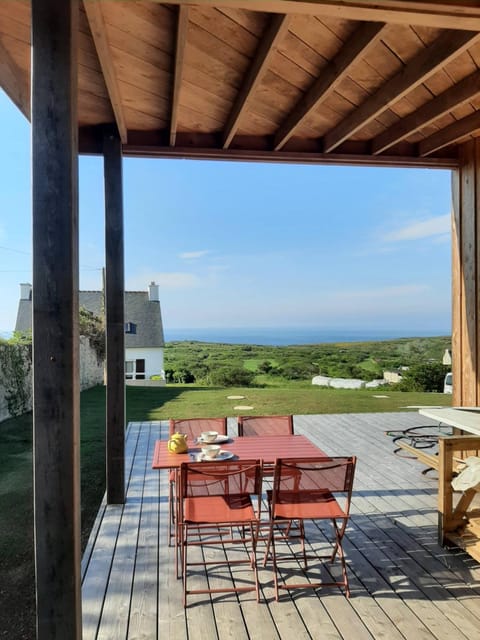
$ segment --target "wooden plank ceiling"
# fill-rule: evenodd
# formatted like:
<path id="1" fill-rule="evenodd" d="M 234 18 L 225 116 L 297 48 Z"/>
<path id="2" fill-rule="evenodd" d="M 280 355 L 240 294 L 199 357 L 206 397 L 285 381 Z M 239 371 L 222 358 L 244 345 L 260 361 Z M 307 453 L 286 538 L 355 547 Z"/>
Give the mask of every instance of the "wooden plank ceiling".
<path id="1" fill-rule="evenodd" d="M 125 155 L 161 156 L 425 166 L 456 166 L 458 144 L 480 134 L 480 2 L 391 0 L 372 2 L 365 0 L 199 0 L 194 4 L 179 0 L 167 3 L 160 0 L 84 0 L 80 3 L 78 101 L 80 151 L 87 153 L 100 153 L 103 125 L 117 124 Z M 28 0 L 1 0 L 0 5 L 0 85 L 28 118 L 30 109 L 30 4 Z"/>

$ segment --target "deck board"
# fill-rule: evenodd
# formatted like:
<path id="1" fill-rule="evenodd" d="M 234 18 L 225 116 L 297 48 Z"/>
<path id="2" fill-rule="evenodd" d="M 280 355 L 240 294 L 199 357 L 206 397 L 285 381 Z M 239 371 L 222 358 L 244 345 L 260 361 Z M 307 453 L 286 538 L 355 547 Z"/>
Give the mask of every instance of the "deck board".
<path id="1" fill-rule="evenodd" d="M 83 640 L 155 640 L 172 637 L 176 640 L 233 639 L 311 640 L 320 637 L 328 639 L 422 640 L 430 638 L 458 640 L 475 637 L 480 627 L 480 566 L 460 550 L 444 550 L 437 545 L 436 472 L 421 474 L 425 466 L 415 460 L 394 455 L 392 438 L 385 436 L 386 431 L 435 423 L 415 412 L 295 416 L 295 432 L 306 435 L 330 455 L 355 454 L 358 460 L 352 503 L 352 515 L 344 542 L 353 597 L 346 599 L 337 588 L 282 593 L 279 603 L 275 601 L 270 566 L 262 566 L 264 544 L 260 542 L 258 555 L 261 586 L 261 603 L 257 604 L 254 593 L 189 596 L 189 608 L 184 610 L 182 602 L 182 582 L 176 579 L 173 548 L 168 546 L 168 473 L 150 469 L 155 439 L 168 437 L 167 422 L 130 423 L 126 442 L 126 464 L 127 500 L 124 506 L 101 506 L 82 562 Z M 309 526 L 309 543 L 314 551 L 325 545 L 322 529 L 312 522 Z M 229 571 L 210 576 L 211 581 L 228 581 Z M 209 576 L 200 573 L 190 584 L 204 584 Z M 235 435 L 235 420 L 228 418 L 229 433 Z M 233 558 L 239 551 L 226 547 L 224 553 Z M 335 565 L 322 571 L 338 571 Z"/>

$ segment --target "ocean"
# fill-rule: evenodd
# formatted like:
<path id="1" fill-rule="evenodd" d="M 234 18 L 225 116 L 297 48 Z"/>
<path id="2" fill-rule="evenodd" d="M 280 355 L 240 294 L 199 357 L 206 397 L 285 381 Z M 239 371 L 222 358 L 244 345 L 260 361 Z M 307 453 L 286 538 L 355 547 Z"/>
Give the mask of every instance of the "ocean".
<path id="1" fill-rule="evenodd" d="M 244 344 L 274 346 L 346 342 L 378 341 L 401 338 L 446 336 L 450 335 L 450 331 L 390 330 L 369 330 L 294 328 L 186 328 L 180 329 L 164 328 L 165 342 L 178 341 L 195 341 L 234 344 Z"/>

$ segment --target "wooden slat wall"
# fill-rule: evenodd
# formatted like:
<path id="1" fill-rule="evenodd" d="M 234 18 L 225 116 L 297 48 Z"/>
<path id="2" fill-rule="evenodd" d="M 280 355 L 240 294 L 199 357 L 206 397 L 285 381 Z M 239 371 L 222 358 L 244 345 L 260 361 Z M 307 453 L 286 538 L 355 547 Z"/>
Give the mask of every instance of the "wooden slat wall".
<path id="1" fill-rule="evenodd" d="M 479 305 L 480 301 L 480 286 L 478 282 L 480 251 L 479 225 L 477 221 L 479 216 L 480 162 L 480 143 L 477 139 L 464 144 L 461 150 L 460 165 L 453 178 L 453 197 L 452 262 L 452 296 L 453 302 L 452 325 L 452 346 L 453 358 L 452 367 L 454 383 L 453 396 L 453 406 L 477 406 L 480 402 L 480 329 L 479 325 L 480 317 Z"/>

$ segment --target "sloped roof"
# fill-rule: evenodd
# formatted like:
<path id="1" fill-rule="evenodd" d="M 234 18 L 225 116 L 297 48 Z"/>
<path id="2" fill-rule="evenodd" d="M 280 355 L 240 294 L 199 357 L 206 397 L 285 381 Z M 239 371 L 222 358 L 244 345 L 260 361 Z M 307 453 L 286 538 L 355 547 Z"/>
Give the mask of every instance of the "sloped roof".
<path id="1" fill-rule="evenodd" d="M 147 291 L 125 291 L 125 322 L 130 322 L 136 325 L 136 334 L 125 333 L 125 348 L 140 348 L 163 347 L 164 341 L 163 326 L 159 301 L 150 301 Z M 101 291 L 79 291 L 79 305 L 99 317 L 103 317 L 103 297 Z M 32 300 L 20 299 L 15 330 L 23 333 L 32 329 Z"/>
<path id="2" fill-rule="evenodd" d="M 17 312 L 17 316 L 15 328 L 15 331 L 25 333 L 32 330 L 32 300 L 20 299 L 18 308 Z"/>
<path id="3" fill-rule="evenodd" d="M 136 324 L 136 334 L 125 333 L 125 348 L 131 348 L 160 347 L 164 346 L 163 326 L 159 301 L 150 301 L 147 291 L 125 291 L 125 321 Z M 79 291 L 79 304 L 99 317 L 103 317 L 103 296 L 101 291 Z"/>
<path id="4" fill-rule="evenodd" d="M 124 155 L 277 161 L 430 166 L 456 166 L 459 144 L 480 134 L 480 4 L 461 0 L 381 0 L 186 0 L 85 0 L 80 5 L 78 73 L 78 117 L 80 150 L 87 153 L 102 153 L 103 125 L 117 125 Z M 0 5 L 0 84 L 28 118 L 30 110 L 31 18 L 29 0 L 1 0 Z"/>

